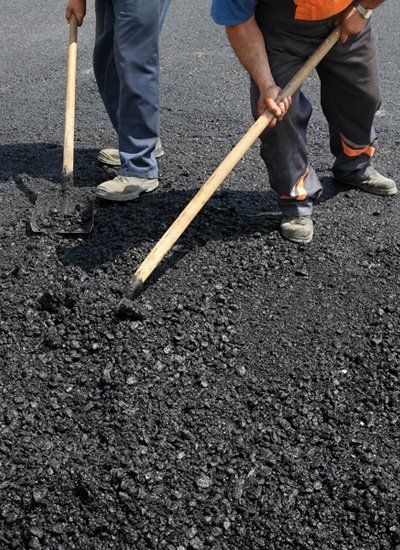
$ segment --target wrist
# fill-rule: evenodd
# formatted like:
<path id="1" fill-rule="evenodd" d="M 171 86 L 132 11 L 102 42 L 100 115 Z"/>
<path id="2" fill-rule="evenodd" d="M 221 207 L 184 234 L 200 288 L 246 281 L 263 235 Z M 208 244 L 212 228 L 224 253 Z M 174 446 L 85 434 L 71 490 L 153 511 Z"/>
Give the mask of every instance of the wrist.
<path id="1" fill-rule="evenodd" d="M 356 0 L 353 5 L 355 10 L 366 20 L 370 19 L 370 18 L 372 14 L 372 9 L 371 9 L 365 5 L 369 3 L 362 0 Z"/>
<path id="2" fill-rule="evenodd" d="M 276 84 L 273 78 L 269 79 L 265 79 L 265 78 L 258 82 L 256 82 L 260 92 L 263 93 L 263 92 L 268 90 L 272 87 L 276 87 Z"/>

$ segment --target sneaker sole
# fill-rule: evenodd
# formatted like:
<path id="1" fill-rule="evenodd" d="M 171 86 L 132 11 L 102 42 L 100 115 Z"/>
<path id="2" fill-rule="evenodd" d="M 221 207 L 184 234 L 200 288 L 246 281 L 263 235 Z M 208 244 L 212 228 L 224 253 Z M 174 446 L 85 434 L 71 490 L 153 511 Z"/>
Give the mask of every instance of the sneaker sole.
<path id="1" fill-rule="evenodd" d="M 99 191 L 96 191 L 96 197 L 100 199 L 116 202 L 127 202 L 139 198 L 142 194 L 149 193 L 155 190 L 159 186 L 159 182 L 150 187 L 150 188 L 138 193 L 121 194 L 104 192 L 103 190 Z"/>
<path id="2" fill-rule="evenodd" d="M 314 236 L 309 237 L 311 238 L 305 239 L 293 239 L 286 236 L 282 233 L 282 237 L 286 240 L 295 244 L 308 244 L 312 241 Z"/>
<path id="3" fill-rule="evenodd" d="M 349 182 L 342 180 L 334 180 L 338 183 L 348 185 L 361 190 L 367 193 L 372 194 L 379 196 L 392 196 L 398 193 L 398 190 L 396 186 L 392 188 L 386 190 L 378 189 L 374 189 L 369 186 L 363 186 L 362 184 L 358 184 L 353 182 Z"/>
<path id="4" fill-rule="evenodd" d="M 386 190 L 382 190 L 376 189 L 367 188 L 361 185 L 352 184 L 354 187 L 359 189 L 367 193 L 376 195 L 381 196 L 392 196 L 398 193 L 398 191 L 397 187 Z"/>
<path id="5" fill-rule="evenodd" d="M 97 159 L 100 164 L 106 165 L 111 167 L 115 167 L 117 168 L 121 166 L 121 162 L 120 161 L 116 161 L 108 157 L 104 157 L 100 154 Z M 155 152 L 155 158 L 158 159 L 164 156 L 165 152 L 162 148 L 161 150 Z"/>
<path id="6" fill-rule="evenodd" d="M 120 167 L 121 165 L 122 164 L 118 161 L 115 161 L 109 158 L 103 157 L 100 154 L 97 159 L 99 163 L 105 165 L 112 167 Z"/>

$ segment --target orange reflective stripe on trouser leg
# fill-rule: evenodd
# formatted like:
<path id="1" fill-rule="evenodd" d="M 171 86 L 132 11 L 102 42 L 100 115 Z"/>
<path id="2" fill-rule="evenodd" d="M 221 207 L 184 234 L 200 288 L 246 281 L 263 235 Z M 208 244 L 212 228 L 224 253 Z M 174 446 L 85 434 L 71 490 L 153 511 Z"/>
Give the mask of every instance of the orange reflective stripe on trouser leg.
<path id="1" fill-rule="evenodd" d="M 316 21 L 326 19 L 339 13 L 346 9 L 352 2 L 352 0 L 293 0 L 296 5 L 295 19 L 301 20 Z"/>
<path id="2" fill-rule="evenodd" d="M 371 145 L 363 146 L 365 145 L 357 145 L 351 142 L 345 138 L 341 134 L 341 141 L 344 154 L 348 157 L 357 157 L 363 154 L 365 154 L 371 158 L 374 156 L 375 151 L 375 147 Z"/>
<path id="3" fill-rule="evenodd" d="M 290 194 L 291 195 L 281 195 L 281 200 L 292 200 L 303 201 L 307 199 L 308 195 L 305 186 L 304 182 L 310 171 L 308 167 L 305 172 L 299 179 Z"/>

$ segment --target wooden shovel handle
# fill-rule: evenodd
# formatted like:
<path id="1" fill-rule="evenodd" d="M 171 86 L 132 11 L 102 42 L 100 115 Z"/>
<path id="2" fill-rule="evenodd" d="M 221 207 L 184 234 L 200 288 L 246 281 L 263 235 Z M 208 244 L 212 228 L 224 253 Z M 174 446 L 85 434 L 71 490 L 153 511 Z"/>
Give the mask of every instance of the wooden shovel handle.
<path id="1" fill-rule="evenodd" d="M 271 122 L 275 118 L 269 111 L 265 111 L 243 137 L 207 181 L 151 251 L 135 273 L 127 289 L 127 295 L 131 297 L 139 291 L 141 287 L 203 207 Z M 282 91 L 278 100 L 285 96 L 292 96 L 300 87 L 320 62 L 338 41 L 340 34 L 340 29 L 338 26 L 327 38 Z"/>
<path id="2" fill-rule="evenodd" d="M 77 68 L 77 50 L 78 22 L 76 17 L 73 13 L 70 20 L 69 39 L 68 51 L 67 70 L 66 103 L 65 122 L 64 145 L 63 174 L 67 176 L 73 174 L 74 164 L 74 141 L 75 115 Z"/>

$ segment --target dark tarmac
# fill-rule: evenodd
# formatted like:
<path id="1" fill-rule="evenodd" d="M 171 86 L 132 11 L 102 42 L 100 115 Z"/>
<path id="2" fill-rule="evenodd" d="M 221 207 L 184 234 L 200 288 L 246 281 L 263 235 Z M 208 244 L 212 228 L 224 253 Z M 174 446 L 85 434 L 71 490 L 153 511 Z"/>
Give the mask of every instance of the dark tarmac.
<path id="1" fill-rule="evenodd" d="M 94 232 L 85 238 L 34 235 L 28 226 L 35 199 L 48 180 L 57 183 L 61 164 L 67 33 L 63 2 L 19 0 L 2 12 L 0 40 L 0 297 L 0 549 L 159 550 L 400 550 L 400 346 L 400 200 L 377 197 L 331 183 L 327 126 L 318 107 L 318 81 L 313 77 L 304 88 L 315 107 L 309 134 L 311 160 L 326 188 L 315 213 L 316 239 L 309 247 L 296 246 L 280 239 L 278 209 L 256 147 L 238 167 L 148 283 L 130 315 L 117 316 L 121 289 L 158 239 L 251 123 L 247 80 L 223 34 L 208 18 L 208 1 L 173 0 L 163 39 L 162 137 L 167 154 L 161 161 L 161 190 L 128 204 L 97 204 Z M 80 33 L 75 185 L 92 188 L 113 173 L 95 164 L 98 148 L 116 144 L 96 89 L 91 64 L 95 8 L 90 0 L 88 17 Z M 375 17 L 381 52 L 383 105 L 376 122 L 381 141 L 375 166 L 387 175 L 398 178 L 400 154 L 398 3 L 388 1 Z"/>

